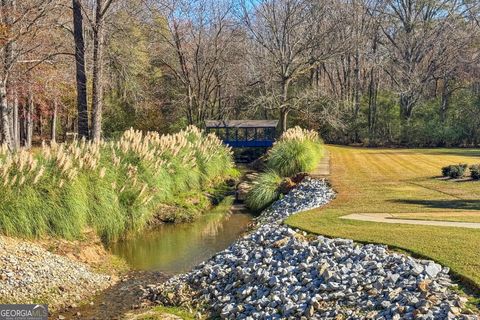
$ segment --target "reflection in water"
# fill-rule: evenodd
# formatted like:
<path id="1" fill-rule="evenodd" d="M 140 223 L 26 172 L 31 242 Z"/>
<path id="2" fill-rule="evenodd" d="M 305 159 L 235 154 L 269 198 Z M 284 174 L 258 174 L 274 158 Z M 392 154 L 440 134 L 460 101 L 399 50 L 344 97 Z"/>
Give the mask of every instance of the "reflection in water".
<path id="1" fill-rule="evenodd" d="M 213 210 L 192 223 L 178 224 L 164 224 L 153 230 L 144 232 L 130 239 L 114 243 L 111 248 L 112 252 L 124 258 L 132 268 L 144 270 L 154 270 L 173 274 L 187 271 L 196 265 L 212 256 L 216 253 L 226 248 L 242 234 L 252 220 L 252 215 L 245 213 L 228 214 L 219 210 Z"/>

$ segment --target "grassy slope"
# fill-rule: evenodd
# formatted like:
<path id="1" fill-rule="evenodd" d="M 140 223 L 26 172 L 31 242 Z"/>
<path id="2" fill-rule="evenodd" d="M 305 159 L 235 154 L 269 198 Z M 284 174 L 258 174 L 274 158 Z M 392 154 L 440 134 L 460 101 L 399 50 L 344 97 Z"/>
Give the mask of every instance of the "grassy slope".
<path id="1" fill-rule="evenodd" d="M 376 223 L 339 219 L 340 216 L 352 213 L 400 213 L 411 218 L 436 215 L 436 220 L 449 220 L 444 217 L 452 212 L 456 215 L 453 220 L 475 222 L 480 221 L 480 192 L 480 182 L 464 182 L 444 181 L 434 178 L 440 174 L 440 168 L 445 165 L 459 162 L 471 164 L 480 162 L 480 150 L 463 149 L 373 149 L 328 146 L 331 156 L 331 181 L 338 194 L 337 198 L 326 207 L 297 214 L 287 219 L 286 224 L 312 232 L 334 237 L 342 237 L 351 238 L 359 241 L 383 243 L 430 258 L 450 267 L 456 273 L 468 281 L 480 288 L 480 229 L 474 229 Z M 464 217 L 458 212 L 470 212 Z"/>

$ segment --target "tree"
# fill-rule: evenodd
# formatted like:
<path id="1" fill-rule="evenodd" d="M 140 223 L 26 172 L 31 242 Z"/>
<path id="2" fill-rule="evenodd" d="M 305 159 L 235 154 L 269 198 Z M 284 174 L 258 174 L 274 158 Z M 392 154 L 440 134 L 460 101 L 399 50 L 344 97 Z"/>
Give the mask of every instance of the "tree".
<path id="1" fill-rule="evenodd" d="M 387 41 L 389 58 L 391 62 L 386 70 L 398 89 L 400 109 L 400 116 L 403 122 L 407 121 L 412 117 L 412 113 L 422 95 L 434 79 L 435 74 L 442 64 L 442 58 L 448 45 L 449 36 L 448 27 L 459 8 L 460 2 L 447 0 L 428 1 L 420 0 L 388 0 L 380 10 L 387 24 L 382 25 L 382 31 Z"/>
<path id="2" fill-rule="evenodd" d="M 1 22 L 6 32 L 5 36 L 2 40 L 3 46 L 2 45 L 3 57 L 3 71 L 0 77 L 0 108 L 1 124 L 3 140 L 10 149 L 14 147 L 14 142 L 12 138 L 10 119 L 11 110 L 7 100 L 7 93 L 9 82 L 9 78 L 11 70 L 15 62 L 14 59 L 14 53 L 15 39 L 14 35 L 8 33 L 14 28 L 14 22 L 13 15 L 16 8 L 14 0 L 2 0 Z"/>
<path id="3" fill-rule="evenodd" d="M 180 89 L 175 92 L 175 96 L 184 108 L 184 113 L 189 124 L 203 125 L 203 121 L 207 118 L 221 118 L 226 115 L 228 104 L 228 94 L 234 94 L 235 86 L 230 80 L 236 66 L 241 59 L 243 35 L 240 31 L 238 25 L 232 18 L 233 3 L 226 1 L 196 0 L 198 1 L 185 1 L 163 2 L 157 10 L 152 10 L 156 22 L 154 31 L 158 39 L 158 47 L 159 54 L 155 56 L 155 60 L 164 68 L 166 73 L 172 76 Z M 234 76 L 241 78 L 241 73 Z"/>
<path id="4" fill-rule="evenodd" d="M 46 46 L 37 40 L 43 37 L 43 33 L 48 31 L 44 23 L 47 23 L 49 12 L 55 14 L 57 6 L 54 0 L 28 0 L 17 2 L 14 0 L 1 0 L 0 20 L 3 31 L 1 41 L 3 45 L 0 48 L 0 54 L 2 58 L 0 61 L 1 68 L 0 75 L 0 107 L 2 134 L 4 143 L 11 149 L 16 147 L 13 130 L 12 117 L 12 103 L 9 102 L 9 94 L 13 91 L 12 84 L 16 82 L 11 77 L 20 78 L 22 74 L 26 74 L 37 66 L 47 61 L 58 53 L 56 45 Z M 53 20 L 48 22 L 53 24 Z"/>
<path id="5" fill-rule="evenodd" d="M 77 95 L 77 108 L 78 116 L 77 120 L 78 124 L 78 135 L 82 138 L 89 138 L 89 123 L 87 99 L 87 84 L 85 54 L 85 43 L 83 35 L 83 17 L 81 0 L 72 0 L 73 26 L 73 34 L 75 46 L 76 83 Z"/>
<path id="6" fill-rule="evenodd" d="M 267 0 L 261 1 L 242 2 L 242 8 L 243 12 L 242 19 L 252 39 L 260 48 L 254 51 L 259 55 L 259 60 L 268 65 L 268 76 L 273 77 L 273 81 L 279 85 L 273 93 L 279 96 L 276 108 L 279 112 L 281 129 L 286 131 L 288 114 L 293 110 L 294 103 L 292 103 L 291 88 L 292 83 L 308 72 L 314 65 L 331 57 L 342 50 L 342 46 L 335 39 L 342 24 L 338 24 L 341 13 L 332 9 L 338 8 L 334 2 L 326 1 L 292 0 Z"/>
<path id="7" fill-rule="evenodd" d="M 95 21 L 93 25 L 93 60 L 92 83 L 92 108 L 93 112 L 92 127 L 92 140 L 98 140 L 101 138 L 102 124 L 103 100 L 103 85 L 102 81 L 103 77 L 103 61 L 105 17 L 111 4 L 112 4 L 113 0 L 96 0 L 95 13 Z"/>

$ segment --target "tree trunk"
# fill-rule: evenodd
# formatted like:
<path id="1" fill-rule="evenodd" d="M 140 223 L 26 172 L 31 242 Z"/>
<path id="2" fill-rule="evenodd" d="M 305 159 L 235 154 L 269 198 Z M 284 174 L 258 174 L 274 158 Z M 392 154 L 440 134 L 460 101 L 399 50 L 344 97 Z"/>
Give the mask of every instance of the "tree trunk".
<path id="1" fill-rule="evenodd" d="M 412 95 L 403 93 L 400 96 L 400 112 L 401 128 L 401 132 L 400 143 L 404 145 L 410 143 L 410 136 L 409 138 L 410 132 L 409 127 L 413 109 L 416 101 Z"/>
<path id="2" fill-rule="evenodd" d="M 57 118 L 57 114 L 58 104 L 56 99 L 54 99 L 53 104 L 52 122 L 51 125 L 51 142 L 55 143 L 56 141 L 56 130 Z"/>
<path id="3" fill-rule="evenodd" d="M 75 50 L 76 74 L 77 99 L 78 125 L 78 133 L 80 138 L 89 138 L 89 122 L 87 100 L 87 83 L 85 67 L 85 47 L 83 35 L 83 20 L 80 0 L 72 0 L 74 32 Z"/>
<path id="4" fill-rule="evenodd" d="M 360 61 L 358 49 L 357 48 L 354 58 L 355 65 L 354 66 L 354 92 L 353 97 L 354 111 L 355 119 L 357 119 L 360 109 Z"/>
<path id="5" fill-rule="evenodd" d="M 43 140 L 43 117 L 42 113 L 38 113 L 38 132 L 41 140 Z"/>
<path id="6" fill-rule="evenodd" d="M 289 110 L 288 101 L 288 92 L 290 81 L 289 79 L 284 79 L 282 80 L 281 95 L 281 100 L 282 98 L 280 109 L 280 127 L 281 133 L 285 132 L 287 130 L 288 124 L 288 115 L 290 108 Z"/>
<path id="7" fill-rule="evenodd" d="M 9 105 L 7 97 L 8 88 L 10 87 L 9 78 L 9 70 L 14 62 L 13 54 L 14 56 L 14 41 L 7 38 L 6 44 L 3 45 L 3 64 L 2 76 L 0 88 L 0 105 L 1 127 L 3 141 L 11 151 L 14 147 L 12 136 L 11 117 L 11 108 Z M 13 21 L 13 17 L 15 13 L 15 7 L 16 5 L 14 0 L 2 0 L 1 3 L 3 10 L 1 18 L 4 18 L 0 22 L 7 31 L 12 27 Z"/>
<path id="8" fill-rule="evenodd" d="M 376 138 L 376 133 L 377 111 L 377 103 L 378 85 L 376 75 L 376 69 L 375 67 L 376 63 L 376 59 L 374 58 L 372 65 L 370 69 L 370 76 L 368 90 L 368 128 L 369 138 L 370 142 Z M 375 56 L 377 52 L 378 30 L 376 30 L 373 38 L 372 47 L 373 55 Z"/>
<path id="9" fill-rule="evenodd" d="M 377 85 L 375 77 L 374 67 L 372 67 L 370 71 L 370 79 L 368 91 L 369 93 L 369 97 L 368 120 L 368 125 L 369 137 L 371 141 L 375 135 L 376 122 L 377 112 Z"/>
<path id="10" fill-rule="evenodd" d="M 359 51 L 357 47 L 354 57 L 354 73 L 353 94 L 354 116 L 354 142 L 359 142 L 359 132 L 358 117 L 360 110 L 360 64 Z"/>
<path id="11" fill-rule="evenodd" d="M 412 95 L 407 93 L 403 93 L 401 94 L 400 95 L 400 117 L 403 122 L 406 122 L 411 118 L 413 109 L 415 103 L 414 99 Z"/>
<path id="12" fill-rule="evenodd" d="M 27 105 L 24 103 L 23 102 L 21 109 L 21 113 L 22 115 L 20 123 L 20 139 L 21 145 L 26 146 L 26 139 L 27 135 L 26 131 L 27 125 Z"/>
<path id="13" fill-rule="evenodd" d="M 14 121 L 13 116 L 14 118 L 13 111 L 13 107 L 14 101 L 10 99 L 9 101 L 8 97 L 7 95 L 8 114 L 8 120 L 10 127 L 10 134 L 12 145 L 13 146 L 11 146 L 14 151 L 15 147 L 14 130 L 13 125 L 14 127 Z"/>
<path id="14" fill-rule="evenodd" d="M 9 118 L 10 113 L 8 104 L 7 99 L 7 89 L 4 81 L 0 88 L 0 106 L 1 124 L 3 140 L 3 144 L 4 142 L 11 151 L 13 148 L 13 143 L 11 135 L 11 130 Z"/>
<path id="15" fill-rule="evenodd" d="M 14 148 L 17 149 L 20 147 L 20 136 L 19 115 L 19 105 L 18 94 L 15 90 L 13 105 L 13 118 L 12 116 L 13 121 L 12 125 L 13 129 L 13 137 L 12 137 L 14 145 Z"/>
<path id="16" fill-rule="evenodd" d="M 194 124 L 194 115 L 193 117 L 194 111 L 194 101 L 192 89 L 189 83 L 187 87 L 188 101 L 188 105 L 187 116 L 189 126 Z"/>
<path id="17" fill-rule="evenodd" d="M 103 71 L 103 38 L 104 34 L 103 25 L 104 22 L 102 12 L 103 4 L 103 0 L 97 0 L 95 16 L 95 20 L 96 22 L 93 35 L 93 40 L 94 44 L 93 51 L 93 69 L 92 80 L 93 84 L 92 93 L 92 99 L 93 119 L 92 136 L 93 140 L 100 140 L 101 136 L 101 132 L 103 95 L 102 79 Z"/>
<path id="18" fill-rule="evenodd" d="M 30 89 L 28 96 L 27 110 L 25 119 L 26 123 L 26 139 L 25 146 L 27 149 L 31 148 L 32 144 L 33 130 L 33 122 L 34 104 L 34 100 L 32 91 Z"/>
<path id="19" fill-rule="evenodd" d="M 288 116 L 289 110 L 286 108 L 281 108 L 280 111 L 280 125 L 281 133 L 285 132 L 287 130 L 288 124 L 287 125 L 288 120 Z"/>
<path id="20" fill-rule="evenodd" d="M 439 113 L 441 122 L 443 124 L 445 124 L 447 116 L 447 113 L 450 102 L 451 92 L 449 86 L 449 80 L 444 78 L 444 82 L 442 90 L 441 101 Z"/>

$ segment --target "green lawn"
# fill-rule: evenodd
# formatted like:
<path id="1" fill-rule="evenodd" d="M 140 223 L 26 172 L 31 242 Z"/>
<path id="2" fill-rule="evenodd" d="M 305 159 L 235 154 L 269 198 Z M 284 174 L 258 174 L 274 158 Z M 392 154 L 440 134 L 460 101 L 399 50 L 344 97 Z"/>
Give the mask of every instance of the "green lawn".
<path id="1" fill-rule="evenodd" d="M 311 232 L 334 237 L 343 237 L 365 242 L 382 243 L 411 252 L 417 255 L 433 259 L 449 267 L 466 282 L 480 289 L 480 229 L 475 229 L 378 223 L 339 219 L 340 216 L 355 213 L 390 213 L 399 218 L 480 222 L 480 182 L 443 180 L 438 178 L 442 166 L 458 163 L 480 163 L 480 150 L 472 149 L 372 149 L 337 146 L 327 146 L 331 156 L 331 183 L 338 193 L 337 198 L 324 208 L 316 209 L 294 215 L 287 219 L 286 224 Z"/>

